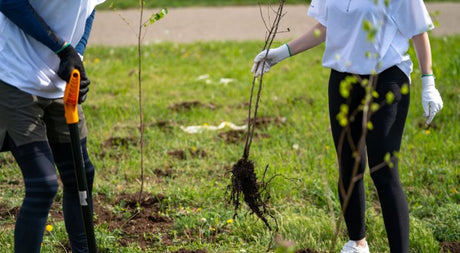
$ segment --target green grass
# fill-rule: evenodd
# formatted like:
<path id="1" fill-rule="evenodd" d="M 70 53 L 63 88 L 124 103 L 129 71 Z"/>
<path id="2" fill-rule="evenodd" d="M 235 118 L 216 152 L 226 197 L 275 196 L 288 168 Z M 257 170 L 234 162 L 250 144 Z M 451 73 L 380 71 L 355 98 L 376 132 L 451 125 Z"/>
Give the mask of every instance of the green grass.
<path id="1" fill-rule="evenodd" d="M 206 249 L 210 252 L 263 252 L 270 241 L 269 234 L 261 223 L 244 209 L 233 223 L 226 222 L 233 216 L 233 208 L 225 203 L 226 189 L 230 178 L 227 171 L 242 155 L 243 143 L 231 144 L 224 142 L 214 130 L 193 135 L 182 131 L 179 126 L 202 125 L 219 125 L 223 120 L 243 125 L 247 110 L 243 105 L 248 100 L 252 78 L 250 72 L 253 57 L 261 49 L 262 41 L 248 42 L 218 42 L 187 44 L 164 43 L 145 46 L 144 51 L 144 108 L 146 128 L 146 191 L 153 194 L 164 194 L 161 213 L 175 221 L 167 234 L 174 239 L 172 244 L 163 243 L 159 234 L 145 234 L 155 242 L 149 252 L 163 252 L 181 249 Z M 327 104 L 327 81 L 329 71 L 321 66 L 322 47 L 287 60 L 274 67 L 266 77 L 259 116 L 287 119 L 283 125 L 270 124 L 256 131 L 269 137 L 254 139 L 250 159 L 255 161 L 257 171 L 260 175 L 269 163 L 268 177 L 280 174 L 272 180 L 269 189 L 271 196 L 270 205 L 279 223 L 279 235 L 283 240 L 294 242 L 293 249 L 309 248 L 324 251 L 329 249 L 339 208 L 336 190 L 336 159 L 329 128 Z M 459 187 L 460 169 L 459 148 L 460 138 L 459 111 L 460 37 L 432 38 L 435 72 L 439 89 L 444 101 L 444 108 L 434 120 L 434 127 L 428 131 L 420 127 L 423 121 L 420 99 L 420 73 L 417 69 L 412 76 L 411 105 L 401 151 L 400 167 L 401 179 L 409 201 L 411 220 L 411 252 L 440 252 L 439 242 L 460 242 L 460 203 Z M 112 137 L 139 139 L 136 64 L 136 48 L 89 47 L 85 59 L 86 69 L 92 80 L 91 91 L 84 106 L 90 131 L 89 150 L 96 169 L 95 193 L 104 194 L 113 199 L 123 192 L 136 193 L 139 189 L 140 159 L 138 146 L 103 147 L 102 143 Z M 370 177 L 366 174 L 368 239 L 373 252 L 389 252 L 375 188 Z M 14 207 L 21 205 L 22 179 L 17 167 L 9 154 L 1 154 L 0 187 L 0 206 Z M 124 236 L 102 224 L 95 227 L 99 246 L 112 252 L 142 252 L 136 245 L 122 246 L 117 241 Z M 46 233 L 43 252 L 57 252 L 67 242 L 63 222 L 51 220 L 55 228 L 52 235 Z M 12 252 L 14 218 L 0 217 L 0 242 L 3 252 Z M 216 108 L 194 107 L 187 111 L 175 111 L 167 107 L 186 101 L 200 101 L 203 105 L 213 104 Z M 184 150 L 188 159 L 180 160 L 167 155 L 172 150 Z M 190 150 L 204 150 L 207 155 L 201 158 L 192 156 Z M 170 169 L 172 175 L 161 177 L 154 173 L 158 170 Z M 162 121 L 173 122 L 170 128 L 159 127 L 156 123 Z M 339 245 L 346 241 L 345 230 L 342 225 Z M 221 77 L 235 80 L 225 85 L 220 83 Z M 210 75 L 208 80 L 198 80 L 204 74 Z"/>
<path id="2" fill-rule="evenodd" d="M 205 6 L 219 6 L 256 5 L 260 2 L 264 4 L 269 3 L 276 4 L 280 1 L 272 0 L 207 0 L 146 0 L 144 5 L 148 8 L 152 8 L 177 7 L 182 7 Z M 139 0 L 105 0 L 107 1 L 97 8 L 106 9 L 115 8 L 119 9 L 138 8 L 139 4 Z M 288 4 L 309 4 L 312 0 L 289 0 L 285 2 Z M 427 0 L 424 2 L 456 2 L 456 0 Z"/>

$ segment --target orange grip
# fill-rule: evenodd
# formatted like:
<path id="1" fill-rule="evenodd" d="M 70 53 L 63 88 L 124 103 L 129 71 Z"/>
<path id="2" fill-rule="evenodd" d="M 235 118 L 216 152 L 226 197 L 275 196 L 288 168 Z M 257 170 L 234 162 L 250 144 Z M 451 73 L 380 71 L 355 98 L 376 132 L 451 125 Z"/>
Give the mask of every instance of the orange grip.
<path id="1" fill-rule="evenodd" d="M 74 69 L 71 74 L 70 80 L 69 81 L 66 86 L 63 100 L 64 102 L 65 112 L 65 116 L 67 124 L 79 123 L 78 111 L 77 108 L 79 95 L 80 83 L 80 74 L 79 70 L 75 69 Z"/>

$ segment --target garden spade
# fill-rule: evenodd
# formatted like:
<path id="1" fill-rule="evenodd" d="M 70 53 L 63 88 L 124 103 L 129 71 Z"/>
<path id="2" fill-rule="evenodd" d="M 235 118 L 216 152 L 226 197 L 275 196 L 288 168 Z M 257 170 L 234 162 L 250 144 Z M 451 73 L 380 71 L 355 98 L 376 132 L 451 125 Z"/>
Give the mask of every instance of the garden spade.
<path id="1" fill-rule="evenodd" d="M 81 79 L 79 70 L 74 69 L 72 73 L 69 81 L 66 86 L 63 100 L 64 102 L 66 122 L 69 128 L 71 140 L 71 145 L 74 165 L 77 182 L 77 187 L 79 196 L 79 200 L 82 213 L 88 249 L 90 253 L 94 253 L 97 252 L 94 230 L 92 212 L 88 202 L 88 188 L 84 163 L 82 153 L 78 126 L 79 120 L 78 111 L 77 109 L 80 85 L 80 81 Z"/>

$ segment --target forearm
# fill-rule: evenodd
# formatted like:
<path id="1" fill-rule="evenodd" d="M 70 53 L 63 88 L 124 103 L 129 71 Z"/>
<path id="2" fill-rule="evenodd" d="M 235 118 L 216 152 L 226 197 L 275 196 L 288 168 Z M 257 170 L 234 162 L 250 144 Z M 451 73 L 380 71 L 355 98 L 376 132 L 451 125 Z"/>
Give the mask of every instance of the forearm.
<path id="1" fill-rule="evenodd" d="M 326 37 L 326 27 L 319 23 L 315 25 L 304 34 L 302 35 L 298 38 L 291 41 L 286 44 L 288 44 L 291 51 L 292 56 L 312 48 L 324 42 Z"/>
<path id="2" fill-rule="evenodd" d="M 412 38 L 412 42 L 414 47 L 422 75 L 426 75 L 433 74 L 432 65 L 432 60 L 430 43 L 428 35 L 426 32 L 416 35 Z"/>
<path id="3" fill-rule="evenodd" d="M 79 42 L 75 48 L 80 55 L 83 55 L 86 48 L 87 43 L 91 32 L 94 18 L 95 14 L 95 10 L 93 10 L 92 14 L 87 18 L 85 26 L 85 30 L 83 35 Z"/>
<path id="4" fill-rule="evenodd" d="M 39 41 L 55 52 L 57 52 L 65 45 L 65 41 L 55 34 L 42 18 L 38 15 L 30 4 L 28 0 L 0 0 L 0 11 L 10 20 L 26 33 L 35 39 Z"/>

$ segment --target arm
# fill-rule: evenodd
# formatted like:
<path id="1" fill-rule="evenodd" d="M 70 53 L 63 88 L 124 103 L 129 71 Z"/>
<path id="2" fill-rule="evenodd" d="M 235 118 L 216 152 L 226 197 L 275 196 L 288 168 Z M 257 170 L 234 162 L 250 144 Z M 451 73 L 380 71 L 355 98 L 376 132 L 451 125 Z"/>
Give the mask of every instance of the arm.
<path id="1" fill-rule="evenodd" d="M 435 86 L 435 78 L 433 74 L 432 65 L 431 49 L 428 34 L 426 32 L 413 36 L 412 39 L 413 44 L 417 57 L 420 67 L 422 75 L 422 104 L 424 111 L 424 115 L 427 119 L 427 124 L 430 124 L 436 114 L 441 110 L 443 106 L 443 102 L 439 92 Z"/>
<path id="2" fill-rule="evenodd" d="M 315 25 L 309 30 L 298 38 L 291 41 L 287 43 L 290 48 L 291 52 L 291 56 L 293 56 L 297 54 L 310 49 L 324 42 L 326 37 L 326 27 L 319 23 Z"/>
<path id="3" fill-rule="evenodd" d="M 431 49 L 428 35 L 425 31 L 424 33 L 419 34 L 412 37 L 412 41 L 421 70 L 422 76 L 425 75 L 433 75 L 432 64 Z"/>
<path id="4" fill-rule="evenodd" d="M 27 0 L 0 0 L 0 11 L 9 19 L 27 34 L 44 44 L 54 52 L 58 53 L 66 44 L 64 40 L 57 35 L 35 11 Z"/>
<path id="5" fill-rule="evenodd" d="M 91 32 L 92 27 L 95 14 L 95 10 L 93 10 L 92 14 L 87 18 L 85 26 L 85 30 L 83 35 L 79 42 L 75 48 L 80 55 L 83 55 L 88 41 L 89 36 Z"/>

